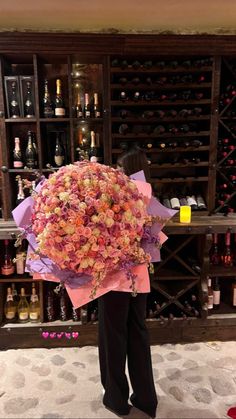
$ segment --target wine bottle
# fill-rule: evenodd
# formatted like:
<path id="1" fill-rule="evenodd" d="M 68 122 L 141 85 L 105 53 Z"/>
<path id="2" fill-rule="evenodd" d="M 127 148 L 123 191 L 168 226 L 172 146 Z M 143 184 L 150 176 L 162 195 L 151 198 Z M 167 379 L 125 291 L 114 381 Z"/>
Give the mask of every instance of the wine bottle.
<path id="1" fill-rule="evenodd" d="M 84 109 L 84 114 L 85 118 L 90 118 L 91 116 L 91 108 L 90 104 L 89 95 L 88 93 L 85 93 Z"/>
<path id="2" fill-rule="evenodd" d="M 161 110 L 157 110 L 156 113 L 157 118 L 160 118 L 161 119 L 165 117 L 166 113 L 165 111 Z"/>
<path id="3" fill-rule="evenodd" d="M 144 111 L 142 114 L 142 118 L 149 119 L 149 118 L 153 118 L 154 116 L 154 111 L 148 110 Z"/>
<path id="4" fill-rule="evenodd" d="M 167 77 L 163 76 L 159 77 L 155 80 L 156 85 L 157 84 L 163 86 L 167 81 Z"/>
<path id="5" fill-rule="evenodd" d="M 135 77 L 131 79 L 131 83 L 135 85 L 141 84 L 139 83 L 141 82 L 139 77 Z"/>
<path id="6" fill-rule="evenodd" d="M 132 64 L 132 68 L 134 68 L 136 70 L 140 68 L 141 64 L 138 60 L 135 60 Z"/>
<path id="7" fill-rule="evenodd" d="M 16 88 L 17 90 L 17 85 L 15 81 L 14 80 L 11 84 L 11 94 L 10 107 L 9 105 L 10 110 L 10 114 L 11 118 L 19 118 L 20 116 L 20 109 L 18 100 L 17 95 Z"/>
<path id="8" fill-rule="evenodd" d="M 36 155 L 35 150 L 32 143 L 32 132 L 30 131 L 29 130 L 27 135 L 28 137 L 27 147 L 25 153 L 26 166 L 29 168 L 35 168 Z"/>
<path id="9" fill-rule="evenodd" d="M 44 84 L 44 90 L 43 107 L 43 114 L 45 118 L 50 118 L 54 117 L 54 111 L 52 102 L 50 96 L 48 88 L 48 81 L 49 80 L 45 79 Z"/>
<path id="10" fill-rule="evenodd" d="M 219 279 L 220 278 L 216 277 L 213 282 L 213 308 L 215 309 L 219 309 L 220 307 L 220 301 L 221 293 Z"/>
<path id="11" fill-rule="evenodd" d="M 174 109 L 169 109 L 171 110 L 167 111 L 167 116 L 173 118 L 175 118 L 177 115 L 177 111 Z"/>
<path id="12" fill-rule="evenodd" d="M 166 65 L 165 61 L 158 61 L 156 64 L 156 66 L 160 69 L 164 69 Z"/>
<path id="13" fill-rule="evenodd" d="M 16 266 L 16 271 L 17 275 L 22 275 L 25 273 L 25 269 L 26 253 L 24 246 L 24 242 L 22 242 L 21 246 L 18 247 L 16 251 L 16 256 L 15 260 Z"/>
<path id="14" fill-rule="evenodd" d="M 95 132 L 93 131 L 92 130 L 90 134 L 91 136 L 91 140 L 89 154 L 91 163 L 92 162 L 97 162 L 97 150 L 95 138 Z"/>
<path id="15" fill-rule="evenodd" d="M 152 60 L 146 60 L 145 62 L 144 60 L 143 67 L 146 69 L 151 69 L 153 65 L 153 64 Z"/>
<path id="16" fill-rule="evenodd" d="M 32 83 L 29 81 L 27 81 L 26 86 L 26 97 L 24 103 L 24 113 L 26 118 L 34 118 L 35 116 L 34 106 L 32 92 Z"/>
<path id="17" fill-rule="evenodd" d="M 138 91 L 134 92 L 133 99 L 135 101 L 139 101 L 140 97 L 140 93 L 141 92 Z"/>
<path id="18" fill-rule="evenodd" d="M 198 209 L 199 210 L 205 210 L 207 209 L 206 206 L 205 202 L 202 196 L 203 195 L 197 194 L 196 193 L 196 198 Z"/>
<path id="19" fill-rule="evenodd" d="M 62 95 L 62 84 L 60 79 L 57 79 L 56 82 L 56 89 L 55 106 L 55 116 L 58 117 L 64 117 L 65 115 L 65 108 Z"/>
<path id="20" fill-rule="evenodd" d="M 177 210 L 181 209 L 180 208 L 180 202 L 178 198 L 177 197 L 176 193 L 173 193 L 171 198 L 170 200 L 171 208 Z"/>
<path id="21" fill-rule="evenodd" d="M 232 303 L 233 307 L 236 307 L 236 277 L 235 277 L 232 284 Z"/>
<path id="22" fill-rule="evenodd" d="M 207 304 L 208 310 L 212 310 L 213 308 L 213 295 L 212 282 L 211 278 L 208 277 L 208 302 Z"/>
<path id="23" fill-rule="evenodd" d="M 215 233 L 211 236 L 213 237 L 213 242 L 209 253 L 210 263 L 213 265 L 220 265 L 221 259 L 219 252 L 218 245 L 218 235 L 219 234 Z"/>
<path id="24" fill-rule="evenodd" d="M 13 322 L 16 320 L 16 304 L 13 299 L 12 291 L 10 287 L 8 287 L 7 290 L 7 295 L 5 304 L 4 308 L 4 312 L 6 320 Z"/>
<path id="25" fill-rule="evenodd" d="M 1 274 L 5 276 L 8 276 L 13 274 L 15 270 L 15 268 L 12 259 L 9 247 L 9 240 L 5 239 L 4 242 L 4 249 L 3 260 L 3 264 L 1 267 Z"/>
<path id="26" fill-rule="evenodd" d="M 23 323 L 28 321 L 29 319 L 29 305 L 26 298 L 25 293 L 25 289 L 23 288 L 21 288 L 20 299 L 17 310 L 18 312 L 18 316 L 19 322 Z"/>
<path id="27" fill-rule="evenodd" d="M 122 60 L 120 63 L 121 70 L 122 69 L 126 69 L 128 67 L 128 63 L 127 60 Z"/>
<path id="28" fill-rule="evenodd" d="M 75 323 L 76 322 L 80 321 L 80 309 L 78 308 L 74 308 L 76 307 L 72 306 L 72 319 Z"/>
<path id="29" fill-rule="evenodd" d="M 32 145 L 34 150 L 35 158 L 35 167 L 37 167 L 38 163 L 38 151 L 36 138 L 36 134 L 33 132 L 31 132 L 32 138 Z"/>
<path id="30" fill-rule="evenodd" d="M 39 322 L 40 320 L 40 304 L 38 296 L 36 293 L 36 291 L 35 286 L 34 288 L 32 283 L 32 290 L 31 299 L 29 307 L 29 317 L 31 322 Z"/>
<path id="31" fill-rule="evenodd" d="M 159 135 L 163 134 L 166 130 L 164 126 L 163 125 L 159 125 L 155 127 L 153 131 L 154 134 Z"/>
<path id="32" fill-rule="evenodd" d="M 166 207 L 171 209 L 172 207 L 170 201 L 170 200 L 167 194 L 164 194 L 162 200 L 162 204 Z"/>
<path id="33" fill-rule="evenodd" d="M 12 283 L 11 286 L 13 300 L 15 304 L 16 308 L 17 311 L 18 301 L 19 303 L 19 297 L 17 293 L 17 290 L 15 286 L 15 283 Z"/>
<path id="34" fill-rule="evenodd" d="M 56 142 L 54 154 L 54 161 L 57 167 L 61 167 L 63 165 L 65 156 L 64 150 L 61 144 L 60 139 L 60 135 L 58 131 L 56 134 Z"/>
<path id="35" fill-rule="evenodd" d="M 190 60 L 186 60 L 182 62 L 182 66 L 187 69 L 189 69 L 191 66 L 192 65 Z"/>
<path id="36" fill-rule="evenodd" d="M 95 118 L 100 118 L 101 116 L 101 111 L 99 105 L 98 97 L 98 93 L 94 93 L 94 98 L 93 113 Z"/>
<path id="37" fill-rule="evenodd" d="M 88 308 L 87 304 L 83 306 L 82 306 L 80 310 L 80 315 L 81 323 L 83 324 L 87 324 L 88 320 Z"/>
<path id="38" fill-rule="evenodd" d="M 20 147 L 20 141 L 19 137 L 15 137 L 14 141 L 15 143 L 15 145 L 13 153 L 13 167 L 16 168 L 22 168 L 23 166 L 22 155 Z"/>
<path id="39" fill-rule="evenodd" d="M 153 81 L 151 77 L 146 77 L 145 82 L 147 83 L 145 84 L 152 85 Z"/>
<path id="40" fill-rule="evenodd" d="M 190 142 L 190 146 L 193 147 L 197 148 L 203 145 L 204 144 L 200 141 L 195 139 L 196 140 L 193 140 Z"/>
<path id="41" fill-rule="evenodd" d="M 111 63 L 111 66 L 114 67 L 118 67 L 119 65 L 119 60 L 117 59 L 113 59 Z"/>
<path id="42" fill-rule="evenodd" d="M 60 319 L 61 321 L 65 321 L 68 320 L 68 307 L 67 296 L 66 289 L 63 287 L 60 292 L 60 304 L 59 302 L 60 310 L 60 315 L 59 313 Z"/>
<path id="43" fill-rule="evenodd" d="M 54 294 L 52 290 L 53 289 L 48 289 L 46 296 L 46 312 L 47 320 L 51 322 L 55 320 L 56 319 L 55 302 Z"/>
<path id="44" fill-rule="evenodd" d="M 190 116 L 192 112 L 190 111 L 192 110 L 185 109 L 181 109 L 178 114 L 178 116 L 182 118 L 186 118 Z"/>
<path id="45" fill-rule="evenodd" d="M 119 95 L 119 99 L 122 101 L 127 101 L 128 99 L 127 95 L 125 91 L 121 91 Z"/>
<path id="46" fill-rule="evenodd" d="M 230 243 L 230 232 L 228 231 L 225 235 L 225 243 L 224 248 L 223 250 L 221 259 L 223 266 L 228 267 L 232 267 L 233 265 L 233 255 Z"/>
<path id="47" fill-rule="evenodd" d="M 200 116 L 203 112 L 202 108 L 198 107 L 195 107 L 193 110 L 193 114 L 196 116 Z"/>
<path id="48" fill-rule="evenodd" d="M 187 201 L 189 206 L 191 206 L 191 209 L 194 211 L 198 209 L 197 201 L 196 200 L 194 195 L 192 195 L 188 194 L 186 197 Z"/>
<path id="49" fill-rule="evenodd" d="M 119 126 L 118 131 L 120 135 L 125 135 L 129 132 L 129 128 L 128 124 L 122 123 L 124 124 L 122 124 Z"/>
<path id="50" fill-rule="evenodd" d="M 169 66 L 174 69 L 176 69 L 178 66 L 179 65 L 177 60 L 173 60 L 169 62 Z"/>
<path id="51" fill-rule="evenodd" d="M 77 100 L 75 108 L 76 118 L 83 118 L 84 114 L 83 116 L 83 109 L 82 107 L 80 94 L 78 92 L 77 99 Z"/>
<path id="52" fill-rule="evenodd" d="M 191 90 L 185 90 L 187 91 L 183 91 L 181 95 L 182 99 L 186 101 L 188 101 L 191 97 Z"/>
<path id="53" fill-rule="evenodd" d="M 127 84 L 128 81 L 126 77 L 121 77 L 121 79 L 120 77 L 118 81 L 119 83 L 119 84 L 123 85 Z"/>

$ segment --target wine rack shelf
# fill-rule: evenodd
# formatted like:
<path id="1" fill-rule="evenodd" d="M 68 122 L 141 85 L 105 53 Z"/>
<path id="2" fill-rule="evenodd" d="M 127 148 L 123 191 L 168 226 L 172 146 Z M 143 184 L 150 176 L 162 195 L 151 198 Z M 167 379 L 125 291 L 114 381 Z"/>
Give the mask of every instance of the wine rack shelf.
<path id="1" fill-rule="evenodd" d="M 141 146 L 145 150 L 150 161 L 153 193 L 161 196 L 189 192 L 200 195 L 205 199 L 207 210 L 192 212 L 192 222 L 188 225 L 180 224 L 177 214 L 164 229 L 170 240 L 162 248 L 162 262 L 155 266 L 155 272 L 152 276 L 152 298 L 158 296 L 161 307 L 153 311 L 155 318 L 146 318 L 152 343 L 177 342 L 236 338 L 236 312 L 227 299 L 231 294 L 230 288 L 225 289 L 220 310 L 207 310 L 207 276 L 216 277 L 229 286 L 236 276 L 236 267 L 210 266 L 209 261 L 209 250 L 212 244 L 212 233 L 236 235 L 236 218 L 232 210 L 236 211 L 236 189 L 234 175 L 236 163 L 236 132 L 234 128 L 236 117 L 235 87 L 236 77 L 236 61 L 235 57 L 236 37 L 218 37 L 158 36 L 55 34 L 0 34 L 0 127 L 1 135 L 0 160 L 2 165 L 1 186 L 3 218 L 0 222 L 0 239 L 14 241 L 18 231 L 12 221 L 11 212 L 15 205 L 17 196 L 16 176 L 30 183 L 43 173 L 46 177 L 56 168 L 53 155 L 56 142 L 55 132 L 60 132 L 60 139 L 65 151 L 64 165 L 88 156 L 81 154 L 81 138 L 85 138 L 87 151 L 90 147 L 90 132 L 94 131 L 100 142 L 100 161 L 115 167 L 118 158 L 126 148 L 135 144 Z M 40 282 L 41 315 L 42 321 L 36 325 L 4 323 L 4 301 L 7 285 L 14 281 L 19 289 L 22 282 L 29 288 L 33 278 L 13 276 L 7 279 L 0 276 L 0 348 L 85 345 L 97 343 L 97 321 L 85 325 L 71 320 L 47 322 L 45 313 L 47 290 L 47 284 Z M 14 77 L 19 81 L 21 76 L 30 76 L 33 82 L 35 113 L 33 118 L 23 117 L 25 110 L 21 109 L 21 117 L 15 118 L 8 117 L 5 77 Z M 14 137 L 20 137 L 23 155 L 26 151 L 28 130 L 35 134 L 38 156 L 37 169 L 13 167 Z M 48 78 L 48 87 L 53 101 L 55 94 L 55 82 L 58 77 L 62 82 L 62 91 L 65 107 L 65 117 L 45 118 L 43 105 L 44 93 L 44 80 Z M 89 93 L 91 99 L 96 91 L 99 95 L 100 116 L 96 119 L 93 112 L 89 118 L 79 117 L 78 85 L 82 86 L 80 97 L 82 109 L 85 104 L 85 92 Z M 79 332 L 79 342 L 41 339 L 44 332 Z M 199 317 L 189 306 L 193 293 L 197 298 Z M 157 125 L 164 126 L 165 132 L 157 135 L 153 132 Z M 124 135 L 119 132 L 121 124 L 128 124 L 128 132 Z M 127 92 L 126 100 L 120 100 L 121 91 Z M 188 261 L 190 256 L 196 258 L 196 262 Z M 187 125 L 188 132 L 184 132 L 182 125 Z M 173 125 L 178 132 L 171 132 Z M 172 162 L 175 157 L 179 160 Z"/>

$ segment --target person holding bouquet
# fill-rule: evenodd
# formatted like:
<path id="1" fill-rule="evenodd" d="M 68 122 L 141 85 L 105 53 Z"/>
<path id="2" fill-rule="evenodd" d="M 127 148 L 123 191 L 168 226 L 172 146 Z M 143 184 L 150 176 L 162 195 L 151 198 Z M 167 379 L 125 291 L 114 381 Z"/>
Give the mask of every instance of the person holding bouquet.
<path id="1" fill-rule="evenodd" d="M 146 311 L 147 293 L 138 293 L 135 297 L 131 292 L 111 291 L 98 298 L 99 316 L 99 358 L 101 377 L 101 381 L 104 388 L 103 403 L 106 407 L 121 416 L 128 415 L 132 406 L 128 404 L 129 394 L 129 386 L 125 372 L 126 358 L 128 363 L 129 376 L 133 392 L 130 398 L 132 405 L 154 418 L 156 414 L 157 403 L 158 404 L 153 375 L 148 331 L 145 323 Z M 147 182 L 150 178 L 148 163 L 145 152 L 138 147 L 134 147 L 122 155 L 118 160 L 118 168 L 129 176 L 143 169 Z"/>

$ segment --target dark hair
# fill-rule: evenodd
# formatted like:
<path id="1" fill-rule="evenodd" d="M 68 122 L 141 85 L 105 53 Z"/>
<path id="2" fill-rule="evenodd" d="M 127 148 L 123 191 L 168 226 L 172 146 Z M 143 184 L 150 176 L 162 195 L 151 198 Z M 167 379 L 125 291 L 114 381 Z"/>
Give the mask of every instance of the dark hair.
<path id="1" fill-rule="evenodd" d="M 149 182 L 150 180 L 150 174 L 148 162 L 146 155 L 146 154 L 142 149 L 137 146 L 135 146 L 130 149 L 119 157 L 117 161 L 118 165 L 123 168 L 124 172 L 127 176 L 129 176 L 139 171 L 143 170 L 147 181 Z"/>

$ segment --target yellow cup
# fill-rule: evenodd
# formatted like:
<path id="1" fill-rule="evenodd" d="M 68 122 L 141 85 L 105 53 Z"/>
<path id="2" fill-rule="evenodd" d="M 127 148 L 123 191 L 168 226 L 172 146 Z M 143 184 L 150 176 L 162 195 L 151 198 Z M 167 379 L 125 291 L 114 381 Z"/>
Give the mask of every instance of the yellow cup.
<path id="1" fill-rule="evenodd" d="M 191 223 L 191 207 L 189 206 L 181 206 L 180 209 L 180 223 Z"/>

